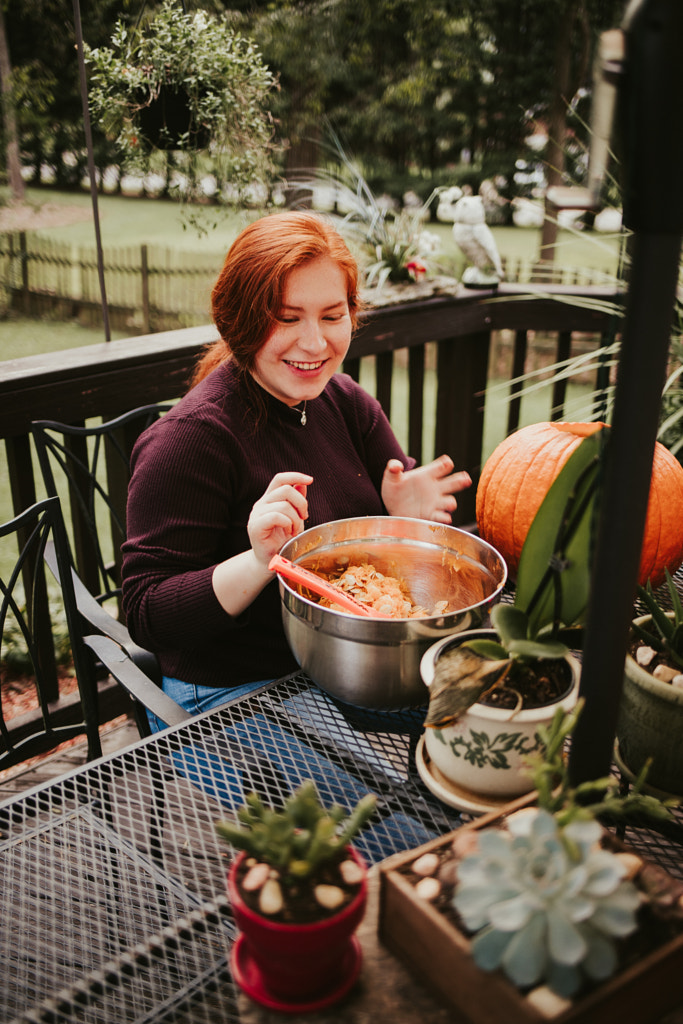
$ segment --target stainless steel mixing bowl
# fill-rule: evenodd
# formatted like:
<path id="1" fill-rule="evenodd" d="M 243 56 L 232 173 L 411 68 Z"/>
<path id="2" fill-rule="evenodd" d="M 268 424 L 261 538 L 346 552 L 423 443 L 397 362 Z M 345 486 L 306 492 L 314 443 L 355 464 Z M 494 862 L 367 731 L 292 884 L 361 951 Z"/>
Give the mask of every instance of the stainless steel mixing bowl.
<path id="1" fill-rule="evenodd" d="M 507 566 L 496 549 L 467 531 L 422 520 L 389 516 L 342 519 L 307 530 L 283 546 L 281 555 L 314 571 L 328 573 L 359 561 L 373 564 L 380 572 L 405 580 L 414 603 L 433 609 L 438 601 L 449 600 L 447 613 L 418 618 L 386 619 L 364 617 L 319 606 L 318 599 L 304 588 L 279 577 L 284 628 L 290 647 L 299 664 L 320 687 L 342 701 L 365 708 L 391 710 L 427 704 L 428 691 L 420 676 L 420 658 L 431 644 L 448 634 L 480 626 L 499 597 L 507 578 Z"/>

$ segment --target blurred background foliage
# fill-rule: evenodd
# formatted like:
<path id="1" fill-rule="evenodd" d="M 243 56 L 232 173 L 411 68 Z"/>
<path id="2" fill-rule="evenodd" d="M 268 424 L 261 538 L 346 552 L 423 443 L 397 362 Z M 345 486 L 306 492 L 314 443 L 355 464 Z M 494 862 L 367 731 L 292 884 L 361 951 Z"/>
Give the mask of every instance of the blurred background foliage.
<path id="1" fill-rule="evenodd" d="M 254 39 L 280 86 L 269 99 L 280 175 L 297 168 L 318 166 L 324 152 L 320 147 L 323 122 L 328 120 L 361 165 L 372 190 L 399 196 L 411 188 L 424 200 L 436 185 L 469 184 L 476 193 L 482 178 L 503 176 L 509 192 L 524 190 L 524 182 L 514 180 L 519 162 L 543 166 L 544 151 L 527 147 L 530 134 L 550 146 L 548 172 L 561 171 L 563 162 L 574 181 L 582 172 L 593 55 L 600 30 L 619 24 L 624 0 L 433 0 L 427 5 L 401 0 L 178 0 L 179 10 L 202 10 L 226 18 L 234 28 Z M 81 187 L 85 159 L 72 0 L 3 0 L 4 24 L 24 178 L 37 186 L 46 162 L 58 187 Z M 134 32 L 153 16 L 159 5 L 150 0 L 90 0 L 80 5 L 85 40 L 91 48 L 108 44 L 118 18 Z M 94 123 L 97 165 L 102 169 L 117 162 L 112 143 Z"/>

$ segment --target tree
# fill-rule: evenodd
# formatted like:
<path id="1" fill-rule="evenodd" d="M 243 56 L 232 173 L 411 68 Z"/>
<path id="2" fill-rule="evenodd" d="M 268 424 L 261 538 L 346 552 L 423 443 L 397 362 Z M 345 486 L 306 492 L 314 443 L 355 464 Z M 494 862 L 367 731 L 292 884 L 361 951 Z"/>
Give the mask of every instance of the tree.
<path id="1" fill-rule="evenodd" d="M 558 148 L 550 160 L 560 161 L 566 135 L 562 118 L 577 88 L 590 85 L 590 56 L 599 28 L 614 26 L 621 4 L 615 0 L 439 0 L 424 6 L 408 0 L 302 0 L 273 0 L 267 3 L 254 1 L 239 4 L 245 24 L 256 37 L 266 60 L 281 77 L 278 111 L 283 135 L 289 141 L 314 134 L 323 116 L 332 121 L 350 149 L 368 166 L 384 162 L 399 174 L 413 167 L 429 172 L 460 161 L 461 149 L 468 149 L 485 174 L 488 164 L 515 159 L 523 150 L 531 113 L 553 122 L 553 138 Z M 550 40 L 557 40 L 557 60 L 548 60 Z"/>
<path id="2" fill-rule="evenodd" d="M 6 31 L 12 60 L 19 141 L 24 162 L 33 165 L 33 180 L 39 183 L 41 165 L 47 161 L 54 167 L 57 184 L 63 187 L 78 187 L 85 167 L 85 150 L 72 0 L 5 0 Z M 121 8 L 130 9 L 133 0 L 96 0 L 82 5 L 84 37 L 93 45 L 108 39 Z"/>
<path id="3" fill-rule="evenodd" d="M 0 5 L 0 80 L 2 95 L 2 110 L 7 168 L 12 200 L 17 203 L 23 202 L 25 193 L 19 154 L 18 134 L 13 89 L 12 69 L 7 39 L 4 14 Z"/>
<path id="4" fill-rule="evenodd" d="M 269 100 L 289 168 L 314 165 L 322 123 L 328 118 L 342 137 L 346 148 L 368 169 L 399 177 L 442 174 L 459 166 L 464 148 L 472 154 L 472 184 L 499 169 L 512 174 L 515 159 L 523 153 L 530 117 L 545 120 L 552 144 L 546 157 L 549 175 L 561 174 L 567 140 L 566 113 L 578 87 L 590 87 L 590 68 L 598 31 L 618 24 L 625 0 L 433 0 L 428 5 L 401 0 L 177 0 L 189 11 L 201 9 L 229 15 L 246 35 L 254 37 L 266 62 L 279 79 L 279 90 Z M 4 0 L 15 79 L 30 102 L 20 104 L 18 121 L 22 152 L 32 154 L 36 168 L 47 153 L 63 184 L 80 178 L 80 169 L 65 164 L 61 153 L 78 151 L 82 134 L 70 0 Z M 92 47 L 107 44 L 118 16 L 125 16 L 133 29 L 140 16 L 150 17 L 160 4 L 154 0 L 91 0 L 83 5 L 85 38 Z M 93 124 L 96 146 L 107 144 Z"/>

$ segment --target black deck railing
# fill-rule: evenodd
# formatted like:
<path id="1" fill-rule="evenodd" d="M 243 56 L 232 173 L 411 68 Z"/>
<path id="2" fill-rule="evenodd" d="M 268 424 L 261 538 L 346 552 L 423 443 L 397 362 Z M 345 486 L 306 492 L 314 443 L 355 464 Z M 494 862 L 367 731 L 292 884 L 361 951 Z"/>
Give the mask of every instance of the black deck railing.
<path id="1" fill-rule="evenodd" d="M 399 364 L 407 381 L 407 442 L 408 452 L 422 462 L 424 451 L 450 454 L 457 468 L 469 470 L 475 486 L 460 496 L 455 522 L 462 526 L 474 522 L 476 483 L 481 468 L 485 394 L 492 340 L 497 331 L 514 332 L 513 376 L 524 367 L 527 355 L 542 334 L 545 346 L 552 339 L 553 359 L 567 358 L 576 339 L 597 348 L 612 338 L 616 322 L 609 305 L 618 303 L 612 290 L 574 286 L 541 287 L 502 284 L 496 292 L 461 289 L 456 294 L 443 294 L 366 311 L 343 369 L 358 380 L 364 359 L 374 361 L 374 391 L 391 420 L 398 412 L 392 408 L 392 387 Z M 4 438 L 14 510 L 20 511 L 34 502 L 41 489 L 34 475 L 30 435 L 32 420 L 53 419 L 78 424 L 97 417 L 109 418 L 140 405 L 177 398 L 185 392 L 191 371 L 201 349 L 215 337 L 214 327 L 206 326 L 136 337 L 0 363 L 0 437 Z M 520 400 L 512 398 L 505 413 L 508 430 L 516 427 Z M 563 418 L 564 386 L 557 385 L 553 397 L 553 416 Z M 593 379 L 597 402 L 608 381 L 609 371 L 603 366 Z M 428 364 L 436 369 L 436 394 L 425 392 Z M 424 437 L 424 423 L 433 422 L 433 437 Z M 125 492 L 117 496 L 121 508 L 125 508 Z M 435 402 L 434 410 L 426 417 L 426 404 Z M 106 713 L 109 717 L 118 709 L 110 704 Z"/>

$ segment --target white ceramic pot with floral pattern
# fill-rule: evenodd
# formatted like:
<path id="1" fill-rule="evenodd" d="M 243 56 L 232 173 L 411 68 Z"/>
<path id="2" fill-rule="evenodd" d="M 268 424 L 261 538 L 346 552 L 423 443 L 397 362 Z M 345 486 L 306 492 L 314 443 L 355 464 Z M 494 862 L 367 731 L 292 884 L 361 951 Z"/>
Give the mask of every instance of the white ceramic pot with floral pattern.
<path id="1" fill-rule="evenodd" d="M 551 721 L 558 706 L 570 711 L 577 701 L 580 667 L 578 661 L 570 653 L 565 659 L 568 665 L 568 687 L 562 698 L 544 706 L 516 711 L 476 703 L 455 723 L 438 728 L 430 727 L 425 729 L 424 744 L 432 765 L 453 785 L 477 796 L 510 799 L 531 791 L 534 785 L 525 769 L 524 757 L 539 748 L 538 727 Z M 496 639 L 495 631 L 484 629 L 469 631 L 443 639 L 430 647 L 421 660 L 421 676 L 428 688 L 433 683 L 435 666 L 440 656 L 454 645 L 476 637 Z"/>

